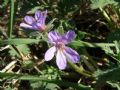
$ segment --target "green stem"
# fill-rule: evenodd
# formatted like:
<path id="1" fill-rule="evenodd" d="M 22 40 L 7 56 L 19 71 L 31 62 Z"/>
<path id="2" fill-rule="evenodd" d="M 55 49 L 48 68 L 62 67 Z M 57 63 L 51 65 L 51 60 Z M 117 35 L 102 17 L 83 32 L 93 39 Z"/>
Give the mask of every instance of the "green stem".
<path id="1" fill-rule="evenodd" d="M 91 72 L 86 71 L 82 68 L 84 67 L 79 67 L 75 64 L 69 61 L 68 62 L 68 63 L 70 66 L 72 68 L 77 72 L 80 74 L 81 74 L 87 77 L 92 77 L 92 76 Z"/>
<path id="2" fill-rule="evenodd" d="M 104 11 L 100 6 L 99 9 L 102 13 L 105 18 L 108 22 L 109 23 L 111 24 L 112 23 L 110 18 L 106 12 L 105 13 L 105 9 Z"/>
<path id="3" fill-rule="evenodd" d="M 9 30 L 8 35 L 10 39 L 12 35 L 13 26 L 13 22 L 14 12 L 14 0 L 10 0 L 10 17 L 9 26 Z"/>
<path id="4" fill-rule="evenodd" d="M 107 21 L 109 25 L 109 27 L 112 29 L 110 30 L 114 29 L 113 30 L 115 29 L 114 24 L 108 15 L 105 11 L 106 10 L 103 10 L 100 6 L 99 9 Z"/>
<path id="5" fill-rule="evenodd" d="M 94 70 L 95 72 L 97 68 L 98 70 L 98 67 L 94 60 L 93 59 L 88 53 L 85 48 L 83 48 L 81 49 L 85 56 L 86 55 L 88 58 L 89 62 L 88 63 L 88 67 L 90 67 L 90 70 L 94 72 Z M 85 58 L 84 57 L 84 59 L 85 59 Z"/>
<path id="6" fill-rule="evenodd" d="M 96 70 L 93 65 L 92 65 L 88 59 L 90 59 L 85 55 L 81 55 L 81 60 L 83 60 L 83 61 L 90 71 L 93 72 Z"/>
<path id="7" fill-rule="evenodd" d="M 114 47 L 116 45 L 112 43 L 92 43 L 81 41 L 85 46 L 92 47 L 106 47 L 104 46 Z"/>

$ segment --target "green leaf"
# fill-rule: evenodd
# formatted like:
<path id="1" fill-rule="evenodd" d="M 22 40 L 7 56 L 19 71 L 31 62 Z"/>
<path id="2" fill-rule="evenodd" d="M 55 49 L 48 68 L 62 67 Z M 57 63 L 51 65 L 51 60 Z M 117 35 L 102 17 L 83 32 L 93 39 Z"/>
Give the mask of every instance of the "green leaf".
<path id="1" fill-rule="evenodd" d="M 104 50 L 106 54 L 111 55 L 113 55 L 114 57 L 115 54 L 112 49 L 108 46 L 104 46 L 103 48 L 102 46 L 102 50 Z"/>
<path id="2" fill-rule="evenodd" d="M 49 83 L 47 84 L 45 89 L 50 90 L 58 90 L 59 86 L 57 84 Z"/>
<path id="3" fill-rule="evenodd" d="M 45 31 L 50 31 L 54 26 L 53 22 L 57 19 L 55 18 L 51 20 L 47 25 L 47 30 Z"/>
<path id="4" fill-rule="evenodd" d="M 115 45 L 116 53 L 116 57 L 119 61 L 120 59 L 120 41 L 114 41 Z"/>
<path id="5" fill-rule="evenodd" d="M 13 90 L 12 87 L 8 86 L 4 88 L 6 89 L 4 90 Z"/>
<path id="6" fill-rule="evenodd" d="M 106 54 L 107 54 L 111 57 L 113 58 L 120 63 L 120 43 L 119 45 L 120 42 L 114 41 L 115 45 L 115 49 L 111 48 L 110 46 L 106 46 L 102 47 L 102 50 L 104 50 Z"/>
<path id="7" fill-rule="evenodd" d="M 119 90 L 120 90 L 120 84 L 119 83 L 115 81 L 116 82 L 112 81 L 108 81 L 107 83 L 111 85 L 113 87 L 118 89 Z"/>
<path id="8" fill-rule="evenodd" d="M 54 83 L 50 83 L 39 81 L 30 81 L 31 86 L 36 90 L 36 89 L 39 90 L 55 90 L 60 87 L 58 85 Z M 52 66 L 48 66 L 43 70 L 42 71 L 42 75 L 41 76 L 45 77 L 43 78 L 52 79 L 56 79 L 61 80 L 60 76 L 62 71 L 60 71 L 54 67 Z"/>
<path id="9" fill-rule="evenodd" d="M 28 10 L 27 14 L 34 14 L 35 12 L 36 11 L 42 8 L 41 6 L 37 6 L 33 7 L 29 12 Z"/>
<path id="10" fill-rule="evenodd" d="M 117 55 L 117 59 L 120 60 L 120 51 Z"/>
<path id="11" fill-rule="evenodd" d="M 101 7 L 102 8 L 109 4 L 112 4 L 117 5 L 118 3 L 114 0 L 91 0 L 91 5 L 89 6 L 93 9 L 96 9 Z"/>
<path id="12" fill-rule="evenodd" d="M 28 55 L 30 52 L 30 50 L 27 45 L 23 44 L 19 45 L 16 46 L 16 47 L 19 51 L 25 55 Z M 11 45 L 10 47 L 10 51 L 9 52 L 11 56 L 18 56 L 19 58 L 19 55 L 16 51 Z"/>
<path id="13" fill-rule="evenodd" d="M 96 83 L 98 84 L 95 84 L 99 87 L 103 86 L 107 81 L 116 81 L 120 80 L 120 67 L 115 67 L 117 68 L 113 68 L 105 71 L 97 71 L 96 70 L 95 75 L 97 79 Z"/>
<path id="14" fill-rule="evenodd" d="M 25 39 L 21 38 L 18 38 L 14 39 L 9 39 L 1 41 L 0 40 L 0 45 L 12 45 L 13 43 L 13 45 L 26 44 L 38 43 L 40 40 L 34 39 L 27 39 L 23 38 Z"/>
<path id="15" fill-rule="evenodd" d="M 42 33 L 38 31 L 34 31 L 34 32 L 29 33 L 29 36 L 30 38 L 39 39 L 42 37 L 43 33 Z"/>
<path id="16" fill-rule="evenodd" d="M 64 34 L 63 22 L 65 22 L 61 20 L 60 23 L 60 24 L 56 30 L 56 31 L 62 35 Z"/>
<path id="17" fill-rule="evenodd" d="M 87 33 L 86 32 L 78 31 L 78 35 L 77 36 L 79 40 L 83 39 Z"/>
<path id="18" fill-rule="evenodd" d="M 106 46 L 113 47 L 115 47 L 115 44 L 113 43 L 92 43 L 86 42 L 79 40 L 75 40 L 73 41 L 68 45 L 75 47 L 89 47 L 98 48 L 98 47 L 102 48 Z"/>
<path id="19" fill-rule="evenodd" d="M 43 77 L 36 75 L 29 75 L 17 74 L 13 73 L 15 74 L 11 73 L 6 73 L 0 72 L 0 77 L 2 77 L 8 79 L 12 79 L 25 80 L 36 81 L 40 81 L 44 82 L 58 84 L 56 85 L 67 87 L 71 86 L 72 87 L 78 90 L 90 90 L 92 89 L 88 86 L 85 86 L 81 84 L 69 82 L 67 81 L 58 80 L 54 79 L 50 80 L 44 77 Z"/>
<path id="20" fill-rule="evenodd" d="M 38 90 L 58 90 L 59 86 L 56 84 L 52 83 L 48 83 L 40 81 L 31 81 L 30 84 L 33 89 Z"/>
<path id="21" fill-rule="evenodd" d="M 49 79 L 57 79 L 61 80 L 61 77 L 60 77 L 62 73 L 63 75 L 62 71 L 59 70 L 52 66 L 46 66 L 46 69 L 44 70 L 42 70 L 42 76 L 43 74 L 45 78 L 46 77 Z"/>
<path id="22" fill-rule="evenodd" d="M 34 63 L 30 60 L 24 60 L 22 63 L 22 67 L 25 68 L 29 69 L 33 68 Z"/>

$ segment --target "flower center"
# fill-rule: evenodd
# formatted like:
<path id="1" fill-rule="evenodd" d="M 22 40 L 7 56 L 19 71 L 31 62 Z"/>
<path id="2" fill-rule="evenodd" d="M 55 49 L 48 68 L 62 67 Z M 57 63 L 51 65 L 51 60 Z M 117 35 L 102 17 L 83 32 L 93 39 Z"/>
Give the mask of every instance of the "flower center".
<path id="1" fill-rule="evenodd" d="M 57 42 L 57 48 L 61 50 L 64 50 L 65 48 L 65 46 L 63 42 Z"/>
<path id="2" fill-rule="evenodd" d="M 44 31 L 44 30 L 48 27 L 44 25 L 40 27 L 40 30 Z"/>

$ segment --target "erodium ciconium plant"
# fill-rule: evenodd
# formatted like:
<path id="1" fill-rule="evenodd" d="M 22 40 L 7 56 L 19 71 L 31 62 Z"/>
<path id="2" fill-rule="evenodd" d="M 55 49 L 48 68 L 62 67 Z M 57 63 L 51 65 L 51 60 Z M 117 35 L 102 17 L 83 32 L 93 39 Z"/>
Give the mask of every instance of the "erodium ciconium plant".
<path id="1" fill-rule="evenodd" d="M 47 10 L 42 12 L 41 11 L 37 11 L 35 12 L 35 16 L 34 17 L 30 16 L 25 16 L 24 18 L 24 22 L 20 24 L 21 27 L 31 29 L 42 31 L 44 31 L 46 28 L 45 22 L 47 15 Z"/>
<path id="2" fill-rule="evenodd" d="M 66 68 L 67 64 L 67 60 L 72 61 L 70 62 L 77 63 L 80 59 L 79 54 L 74 50 L 69 47 L 66 46 L 66 44 L 70 43 L 75 37 L 76 36 L 74 31 L 69 31 L 67 32 L 63 35 L 61 35 L 54 31 L 52 31 L 48 33 L 48 39 L 50 44 L 53 45 L 51 48 L 46 51 L 44 59 L 46 60 L 44 61 L 50 61 L 54 56 L 55 54 L 56 58 L 56 63 L 59 69 L 61 69 L 61 70 Z"/>

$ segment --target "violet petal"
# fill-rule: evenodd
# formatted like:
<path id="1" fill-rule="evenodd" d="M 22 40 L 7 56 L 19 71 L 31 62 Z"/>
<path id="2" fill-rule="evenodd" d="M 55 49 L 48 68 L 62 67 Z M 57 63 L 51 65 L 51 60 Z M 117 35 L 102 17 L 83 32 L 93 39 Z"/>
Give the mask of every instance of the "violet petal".
<path id="1" fill-rule="evenodd" d="M 56 59 L 56 63 L 59 69 L 62 70 L 66 68 L 67 64 L 66 58 L 62 51 L 58 50 L 57 52 Z"/>
<path id="2" fill-rule="evenodd" d="M 40 30 L 39 26 L 40 28 L 40 26 L 37 25 L 37 22 L 36 22 L 32 24 L 32 27 L 36 30 Z"/>
<path id="3" fill-rule="evenodd" d="M 70 30 L 71 31 L 66 32 L 64 35 L 63 37 L 62 35 L 63 41 L 66 45 L 67 44 L 71 42 L 71 41 L 75 39 L 76 35 L 75 36 L 75 32 Z"/>
<path id="4" fill-rule="evenodd" d="M 25 23 L 21 23 L 20 26 L 21 27 L 32 29 L 34 28 L 32 26 Z"/>
<path id="5" fill-rule="evenodd" d="M 30 25 L 35 22 L 35 19 L 31 16 L 25 16 L 24 19 L 25 22 Z"/>
<path id="6" fill-rule="evenodd" d="M 45 25 L 45 19 L 44 18 L 40 18 L 37 22 L 43 25 Z"/>
<path id="7" fill-rule="evenodd" d="M 49 61 L 53 58 L 56 51 L 56 47 L 54 46 L 52 47 L 46 51 L 45 56 L 44 57 L 45 61 Z"/>
<path id="8" fill-rule="evenodd" d="M 66 57 L 67 58 L 69 58 L 67 59 L 74 63 L 77 63 L 80 59 L 80 57 L 78 53 L 74 50 L 68 47 L 65 47 L 64 53 Z"/>
<path id="9" fill-rule="evenodd" d="M 35 14 L 35 19 L 38 20 L 41 16 L 41 11 L 36 11 Z"/>
<path id="10" fill-rule="evenodd" d="M 38 22 L 44 25 L 45 25 L 45 21 L 47 16 L 47 10 L 45 11 L 40 13 L 40 18 L 39 16 Z"/>
<path id="11" fill-rule="evenodd" d="M 46 9 L 44 12 L 44 20 L 46 20 L 47 14 L 48 13 Z"/>
<path id="12" fill-rule="evenodd" d="M 52 43 L 53 43 L 59 40 L 61 37 L 57 32 L 53 31 L 51 31 L 50 33 L 49 31 L 48 38 L 51 44 Z"/>

